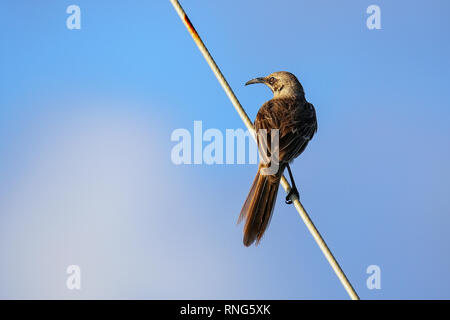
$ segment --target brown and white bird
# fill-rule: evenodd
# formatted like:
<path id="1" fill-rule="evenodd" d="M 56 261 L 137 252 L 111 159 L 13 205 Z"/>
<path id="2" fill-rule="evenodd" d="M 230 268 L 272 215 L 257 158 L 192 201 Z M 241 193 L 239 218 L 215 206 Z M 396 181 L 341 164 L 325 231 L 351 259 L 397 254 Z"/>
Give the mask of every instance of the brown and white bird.
<path id="1" fill-rule="evenodd" d="M 290 204 L 292 195 L 299 196 L 290 168 L 289 163 L 303 152 L 317 130 L 317 121 L 314 106 L 306 101 L 303 87 L 295 76 L 288 72 L 281 71 L 273 73 L 266 77 L 257 78 L 249 81 L 245 85 L 260 83 L 267 85 L 273 91 L 273 98 L 262 105 L 257 114 L 254 124 L 256 134 L 264 128 L 269 135 L 272 129 L 278 129 L 279 138 L 278 143 L 278 170 L 273 174 L 267 175 L 263 173 L 263 169 L 271 166 L 270 162 L 261 162 L 249 193 L 243 206 L 239 218 L 238 223 L 245 219 L 243 244 L 248 247 L 254 242 L 259 243 L 271 219 L 281 178 L 286 167 L 292 183 L 292 188 L 286 198 L 286 203 Z M 271 150 L 271 138 L 263 139 L 257 134 L 258 148 Z"/>

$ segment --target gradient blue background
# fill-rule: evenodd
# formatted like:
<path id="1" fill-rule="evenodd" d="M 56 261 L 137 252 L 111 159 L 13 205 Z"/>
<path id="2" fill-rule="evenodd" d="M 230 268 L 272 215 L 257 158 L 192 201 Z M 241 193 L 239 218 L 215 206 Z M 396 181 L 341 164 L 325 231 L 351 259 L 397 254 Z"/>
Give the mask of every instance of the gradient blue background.
<path id="1" fill-rule="evenodd" d="M 76 1 L 2 1 L 0 12 L 0 298 L 166 298 L 345 299 L 349 298 L 294 209 L 278 201 L 270 227 L 259 247 L 245 248 L 242 244 L 242 226 L 236 226 L 236 220 L 256 170 L 256 165 L 173 165 L 170 158 L 172 130 L 179 128 L 192 129 L 194 120 L 203 120 L 203 128 L 243 128 L 241 121 L 168 1 Z M 262 103 L 270 98 L 270 91 L 262 86 L 243 87 L 248 79 L 284 69 L 297 74 L 317 112 L 320 130 L 304 154 L 293 165 L 304 204 L 362 299 L 450 298 L 450 164 L 449 1 L 419 1 L 194 1 L 184 0 L 185 9 L 252 119 Z M 66 288 L 66 268 L 73 263 L 82 269 L 82 289 L 71 291 Z M 373 3 L 381 7 L 382 31 L 366 29 L 366 8 Z M 382 290 L 368 290 L 366 268 L 374 263 L 382 269 Z M 66 8 L 73 3 L 81 7 L 81 30 L 66 29 Z"/>

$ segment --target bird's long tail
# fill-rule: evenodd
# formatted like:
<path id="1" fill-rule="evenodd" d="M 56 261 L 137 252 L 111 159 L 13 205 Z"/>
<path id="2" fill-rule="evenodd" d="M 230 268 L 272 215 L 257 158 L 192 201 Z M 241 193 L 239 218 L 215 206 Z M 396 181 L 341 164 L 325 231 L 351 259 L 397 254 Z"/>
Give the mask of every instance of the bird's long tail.
<path id="1" fill-rule="evenodd" d="M 261 166 L 260 166 L 252 185 L 249 193 L 241 211 L 238 221 L 239 224 L 244 219 L 246 219 L 244 230 L 244 237 L 243 242 L 245 246 L 250 246 L 256 239 L 256 244 L 258 244 L 262 237 L 270 222 L 276 199 L 280 182 L 281 175 L 263 175 L 261 172 Z"/>

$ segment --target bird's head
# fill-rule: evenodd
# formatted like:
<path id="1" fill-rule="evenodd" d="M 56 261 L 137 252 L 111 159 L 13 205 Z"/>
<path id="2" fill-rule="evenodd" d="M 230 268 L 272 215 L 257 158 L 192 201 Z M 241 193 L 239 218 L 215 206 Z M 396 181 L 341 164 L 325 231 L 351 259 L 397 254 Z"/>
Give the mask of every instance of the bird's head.
<path id="1" fill-rule="evenodd" d="M 258 83 L 262 83 L 268 86 L 272 91 L 274 95 L 274 98 L 287 97 L 304 97 L 304 91 L 302 86 L 296 77 L 296 76 L 291 73 L 283 71 L 275 72 L 266 77 L 261 77 L 250 80 L 245 85 L 253 84 Z"/>

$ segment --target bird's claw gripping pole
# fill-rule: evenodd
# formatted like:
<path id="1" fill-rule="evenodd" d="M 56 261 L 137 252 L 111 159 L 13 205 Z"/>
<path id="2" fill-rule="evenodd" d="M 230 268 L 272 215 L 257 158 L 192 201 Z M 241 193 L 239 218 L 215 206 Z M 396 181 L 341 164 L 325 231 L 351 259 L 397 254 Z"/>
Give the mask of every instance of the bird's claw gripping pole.
<path id="1" fill-rule="evenodd" d="M 175 9 L 191 35 L 202 54 L 229 98 L 246 126 L 250 132 L 253 130 L 253 124 L 246 113 L 217 65 L 204 44 L 191 22 L 178 1 L 179 0 L 170 0 Z M 359 300 L 359 297 L 336 260 L 325 242 L 296 195 L 292 194 L 291 199 L 300 216 L 328 261 L 352 300 Z M 283 175 L 280 183 L 286 192 L 290 193 L 291 187 L 285 177 Z"/>

